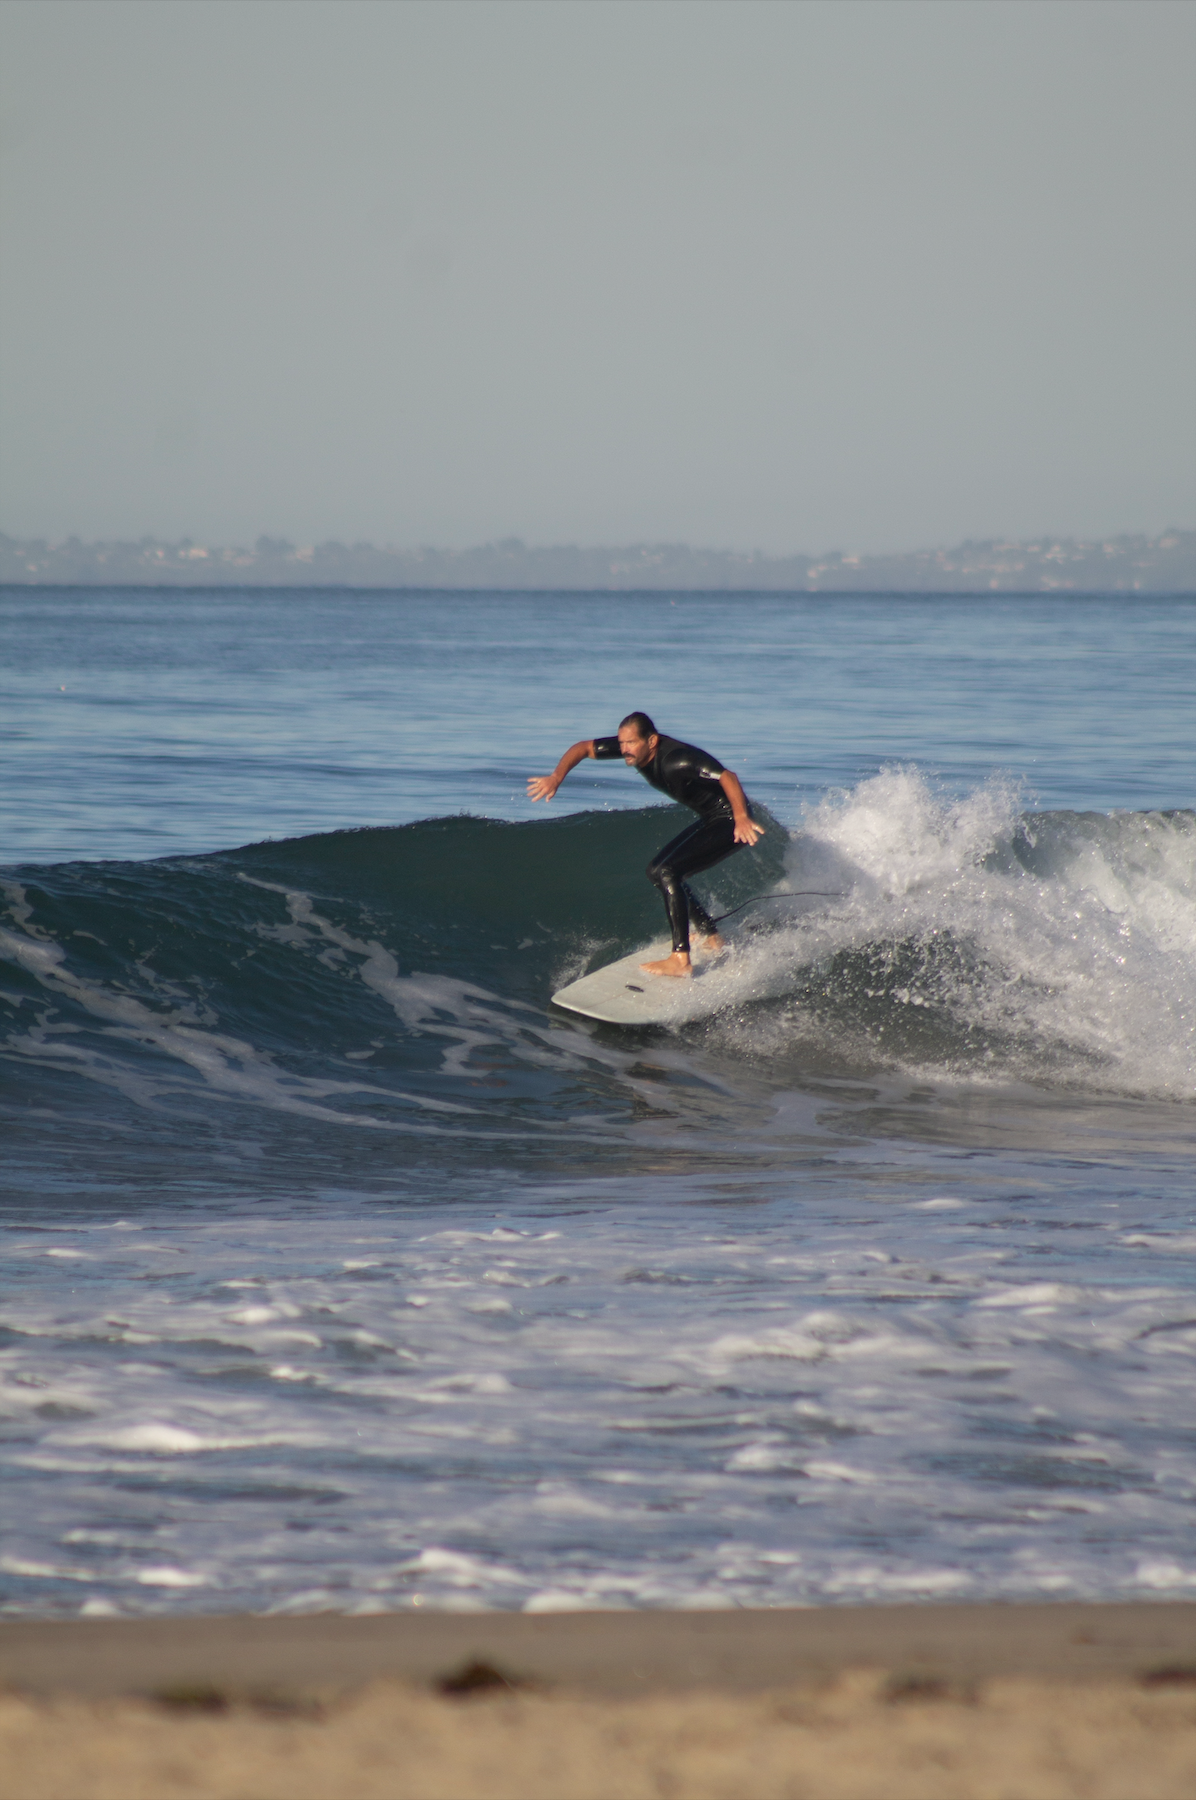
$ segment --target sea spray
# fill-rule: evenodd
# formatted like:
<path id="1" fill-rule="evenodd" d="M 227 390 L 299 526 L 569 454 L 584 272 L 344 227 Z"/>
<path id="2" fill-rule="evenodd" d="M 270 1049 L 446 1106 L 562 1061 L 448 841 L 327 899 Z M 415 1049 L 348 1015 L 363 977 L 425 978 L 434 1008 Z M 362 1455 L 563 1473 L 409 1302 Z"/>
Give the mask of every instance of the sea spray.
<path id="1" fill-rule="evenodd" d="M 1016 786 L 997 778 L 965 798 L 940 795 L 916 769 L 892 769 L 810 809 L 790 849 L 788 877 L 794 887 L 818 884 L 838 889 L 841 900 L 807 909 L 799 919 L 779 920 L 780 900 L 758 924 L 747 977 L 760 992 L 789 993 L 779 1015 L 765 1007 L 729 1034 L 745 1046 L 800 1047 L 810 1057 L 834 1046 L 837 1065 L 900 1067 L 927 1075 L 985 1074 L 1184 1099 L 1196 1094 L 1196 816 L 1188 812 L 1103 815 L 1023 812 Z"/>

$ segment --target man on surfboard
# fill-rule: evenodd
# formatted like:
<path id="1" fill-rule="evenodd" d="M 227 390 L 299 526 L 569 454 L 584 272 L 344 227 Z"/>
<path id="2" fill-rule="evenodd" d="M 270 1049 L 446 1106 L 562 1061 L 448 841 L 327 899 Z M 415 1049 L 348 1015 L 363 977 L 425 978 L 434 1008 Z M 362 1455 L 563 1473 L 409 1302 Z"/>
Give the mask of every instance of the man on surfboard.
<path id="1" fill-rule="evenodd" d="M 662 893 L 672 934 L 673 950 L 669 957 L 640 965 L 646 973 L 682 979 L 691 976 L 690 919 L 703 935 L 705 949 L 716 951 L 724 947 L 715 923 L 686 884 L 685 877 L 707 870 L 742 848 L 756 844 L 764 829 L 751 818 L 748 800 L 736 775 L 700 748 L 659 733 L 646 713 L 635 711 L 621 721 L 617 736 L 580 741 L 567 750 L 550 776 L 528 780 L 529 798 L 550 801 L 569 772 L 585 759 L 610 760 L 620 755 L 628 766 L 637 769 L 651 785 L 697 813 L 699 818 L 662 848 L 648 865 L 647 876 Z"/>

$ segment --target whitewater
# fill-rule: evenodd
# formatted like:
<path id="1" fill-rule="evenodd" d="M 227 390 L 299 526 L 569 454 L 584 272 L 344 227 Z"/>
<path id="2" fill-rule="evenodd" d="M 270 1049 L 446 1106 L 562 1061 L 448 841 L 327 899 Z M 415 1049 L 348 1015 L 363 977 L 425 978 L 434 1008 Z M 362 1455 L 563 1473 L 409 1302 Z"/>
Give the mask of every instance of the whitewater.
<path id="1" fill-rule="evenodd" d="M 205 595 L 7 591 L 0 598 L 8 800 L 0 872 L 0 1052 L 6 1281 L 0 1299 L 0 1412 L 10 1527 L 0 1559 L 0 1607 L 12 1614 L 762 1605 L 892 1598 L 1166 1595 L 1196 1591 L 1189 1522 L 1195 1488 L 1196 832 L 1190 751 L 1196 608 L 1190 601 Z M 660 934 L 659 902 L 642 871 L 683 820 L 622 769 L 577 771 L 547 816 L 521 794 L 573 738 L 609 729 L 635 704 L 736 766 L 768 827 L 760 846 L 700 878 L 703 896 L 741 921 L 718 1011 L 674 1030 L 603 1027 L 552 1008 L 554 988 Z"/>

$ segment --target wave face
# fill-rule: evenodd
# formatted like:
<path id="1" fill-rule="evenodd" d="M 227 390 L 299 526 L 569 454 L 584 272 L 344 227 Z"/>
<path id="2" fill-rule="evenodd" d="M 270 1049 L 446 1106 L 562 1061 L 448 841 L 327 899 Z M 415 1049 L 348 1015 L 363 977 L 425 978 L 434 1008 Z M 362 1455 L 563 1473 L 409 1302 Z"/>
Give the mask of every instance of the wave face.
<path id="1" fill-rule="evenodd" d="M 560 982 L 660 935 L 660 907 L 642 869 L 682 816 L 653 808 L 517 825 L 460 817 L 399 827 L 332 833 L 201 857 L 15 870 L 4 884 L 5 1057 L 27 1104 L 110 1119 L 123 1102 L 165 1118 L 207 1108 L 286 1123 L 467 1141 L 500 1132 L 528 1141 L 580 1123 L 602 1135 L 642 1109 L 642 1095 L 623 1078 L 631 1036 L 553 1015 L 548 998 Z M 946 1080 L 1012 1078 L 1113 1094 L 1188 1100 L 1196 1089 L 1196 814 L 1023 814 L 1013 790 L 995 781 L 963 801 L 943 800 L 917 772 L 893 769 L 814 809 L 791 837 L 774 824 L 761 848 L 713 871 L 705 889 L 721 909 L 778 889 L 781 896 L 742 911 L 732 1006 L 680 1035 L 679 1046 L 767 1080 L 896 1069 Z M 788 899 L 791 889 L 828 890 L 842 898 Z M 708 1094 L 693 1123 L 720 1112 Z"/>
<path id="2" fill-rule="evenodd" d="M 513 1156 L 566 1135 L 573 1155 L 581 1125 L 604 1143 L 639 1101 L 620 1076 L 630 1058 L 550 1013 L 550 993 L 571 973 L 660 932 L 659 903 L 643 872 L 650 855 L 683 821 L 671 808 L 630 814 L 576 815 L 546 824 L 504 824 L 462 817 L 264 844 L 205 857 L 15 870 L 5 884 L 6 914 L 0 943 L 9 1024 L 1 1047 L 18 1094 L 16 1124 L 52 1108 L 59 1145 L 71 1123 L 120 1135 L 123 1166 L 183 1119 L 192 1155 L 212 1139 L 310 1157 L 323 1141 L 331 1156 L 354 1154 L 344 1137 L 424 1140 L 435 1155 L 505 1141 Z M 744 853 L 711 890 L 728 906 L 782 874 L 779 827 L 772 853 Z"/>

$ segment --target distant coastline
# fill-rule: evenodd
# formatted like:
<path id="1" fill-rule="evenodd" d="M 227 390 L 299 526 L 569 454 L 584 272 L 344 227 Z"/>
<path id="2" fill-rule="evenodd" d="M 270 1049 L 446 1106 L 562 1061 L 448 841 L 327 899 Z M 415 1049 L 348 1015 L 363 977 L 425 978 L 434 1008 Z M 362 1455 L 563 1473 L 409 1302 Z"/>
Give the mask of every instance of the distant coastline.
<path id="1" fill-rule="evenodd" d="M 189 540 L 85 543 L 74 536 L 55 544 L 0 535 L 0 584 L 22 586 L 123 586 L 402 589 L 861 593 L 1063 593 L 1196 594 L 1196 531 L 1174 529 L 1155 537 L 1124 534 L 1097 540 L 1046 537 L 1024 542 L 991 540 L 891 555 L 769 556 L 658 543 L 609 548 L 531 546 L 513 538 L 465 550 L 407 549 L 331 542 L 306 547 L 260 536 L 252 548 L 204 546 Z"/>

